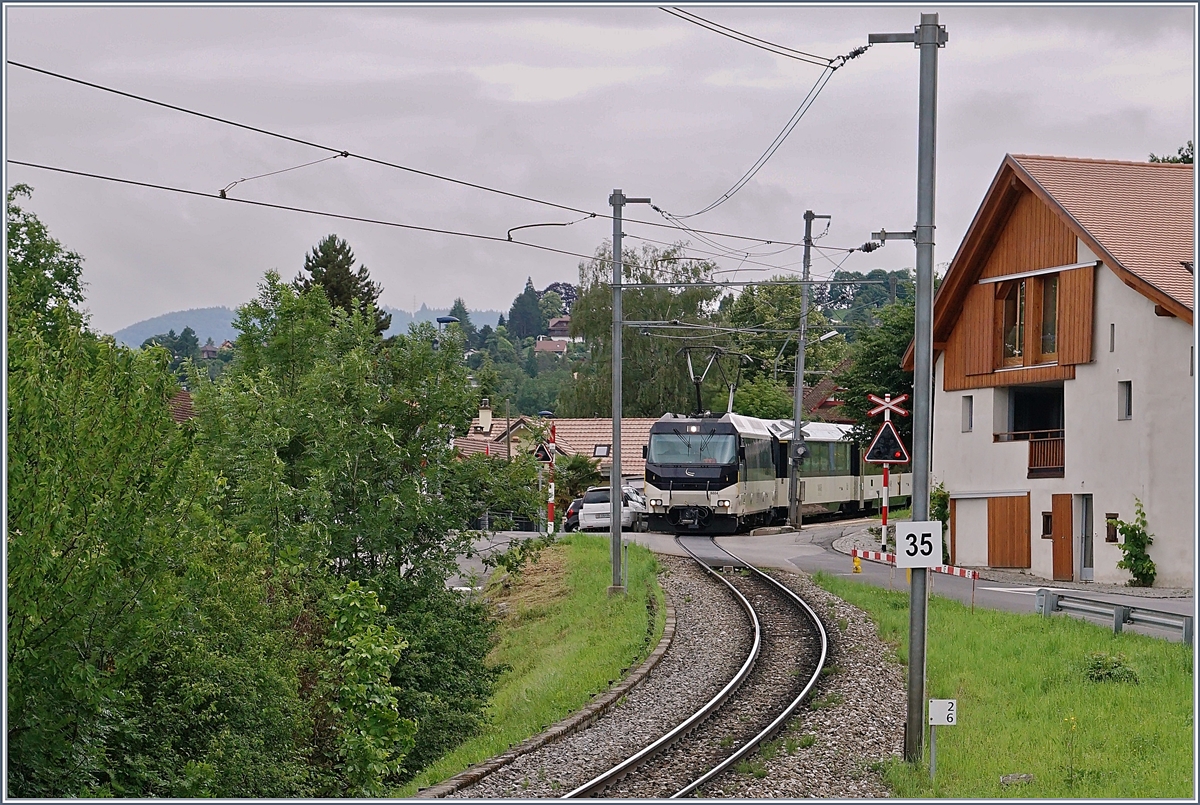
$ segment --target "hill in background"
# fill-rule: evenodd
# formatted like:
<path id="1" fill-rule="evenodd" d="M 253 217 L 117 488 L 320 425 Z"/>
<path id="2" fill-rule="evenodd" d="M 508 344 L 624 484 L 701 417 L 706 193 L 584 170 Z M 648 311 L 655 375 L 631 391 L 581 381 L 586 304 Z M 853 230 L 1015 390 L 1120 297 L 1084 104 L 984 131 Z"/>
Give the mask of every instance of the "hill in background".
<path id="1" fill-rule="evenodd" d="M 128 326 L 111 334 L 117 341 L 131 347 L 138 347 L 148 338 L 174 330 L 177 335 L 190 326 L 202 345 L 210 338 L 218 345 L 227 340 L 235 340 L 238 334 L 232 324 L 236 316 L 235 311 L 223 306 L 170 312 Z M 423 304 L 415 313 L 383 305 L 383 310 L 392 314 L 392 323 L 385 335 L 393 335 L 407 332 L 410 323 L 425 321 L 432 322 L 439 316 L 447 315 L 450 309 L 431 309 Z M 487 324 L 495 328 L 502 311 L 490 310 L 470 310 L 471 321 L 477 328 Z"/>

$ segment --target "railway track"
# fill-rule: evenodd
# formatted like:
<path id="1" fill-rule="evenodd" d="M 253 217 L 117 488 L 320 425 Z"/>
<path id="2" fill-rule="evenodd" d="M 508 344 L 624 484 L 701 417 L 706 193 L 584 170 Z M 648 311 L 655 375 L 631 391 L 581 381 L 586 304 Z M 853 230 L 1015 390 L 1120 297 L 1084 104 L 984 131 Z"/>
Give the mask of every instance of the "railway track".
<path id="1" fill-rule="evenodd" d="M 770 738 L 798 708 L 818 680 L 828 652 L 828 640 L 822 623 L 810 606 L 788 588 L 717 545 L 711 537 L 676 537 L 676 542 L 743 606 L 753 633 L 750 651 L 735 676 L 713 697 L 672 730 L 598 776 L 564 795 L 564 799 L 594 796 L 642 798 L 681 797 L 692 794 L 750 755 L 762 742 Z"/>

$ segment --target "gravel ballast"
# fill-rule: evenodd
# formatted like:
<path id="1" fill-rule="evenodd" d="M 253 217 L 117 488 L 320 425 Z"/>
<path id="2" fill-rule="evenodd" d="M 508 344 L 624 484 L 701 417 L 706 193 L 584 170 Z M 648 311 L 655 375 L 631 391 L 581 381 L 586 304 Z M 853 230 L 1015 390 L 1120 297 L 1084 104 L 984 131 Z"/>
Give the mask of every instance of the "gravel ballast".
<path id="1" fill-rule="evenodd" d="M 677 627 L 673 644 L 648 678 L 591 727 L 520 757 L 489 776 L 453 795 L 462 798 L 506 798 L 558 797 L 584 783 L 650 743 L 699 708 L 733 677 L 749 650 L 750 642 L 745 613 L 731 595 L 690 559 L 661 555 L 657 556 L 664 570 L 659 578 L 676 608 Z"/>
<path id="2" fill-rule="evenodd" d="M 821 617 L 830 636 L 831 650 L 826 673 L 810 698 L 778 735 L 777 753 L 768 760 L 761 751 L 751 758 L 760 766 L 760 776 L 730 771 L 707 785 L 702 793 L 704 797 L 754 798 L 866 798 L 890 796 L 878 769 L 884 759 L 902 756 L 906 699 L 903 667 L 894 659 L 894 651 L 880 640 L 868 614 L 818 587 L 808 576 L 769 570 L 772 575 L 800 594 Z M 796 741 L 791 755 L 787 751 L 787 740 Z"/>
<path id="3" fill-rule="evenodd" d="M 827 670 L 805 703 L 777 735 L 776 752 L 753 752 L 739 771 L 729 771 L 709 783 L 698 794 L 718 798 L 864 798 L 889 796 L 879 771 L 879 762 L 902 753 L 905 700 L 903 670 L 865 613 L 816 586 L 807 576 L 769 571 L 813 606 L 825 625 L 831 642 Z M 749 649 L 749 632 L 742 608 L 690 559 L 659 555 L 665 573 L 659 578 L 674 602 L 678 625 L 674 643 L 649 678 L 591 727 L 521 757 L 454 796 L 466 798 L 518 797 L 559 797 L 631 755 L 695 711 L 733 676 Z"/>

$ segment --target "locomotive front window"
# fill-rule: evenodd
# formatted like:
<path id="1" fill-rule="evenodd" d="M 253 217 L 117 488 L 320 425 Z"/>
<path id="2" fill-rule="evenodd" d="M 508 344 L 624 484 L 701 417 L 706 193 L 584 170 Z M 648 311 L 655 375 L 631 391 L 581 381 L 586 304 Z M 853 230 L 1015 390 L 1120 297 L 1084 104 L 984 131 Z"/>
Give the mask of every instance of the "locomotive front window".
<path id="1" fill-rule="evenodd" d="M 652 463 L 663 464 L 696 464 L 729 465 L 737 462 L 736 436 L 732 434 L 691 434 L 679 432 L 665 434 L 661 433 L 651 434 L 649 444 L 647 460 Z"/>

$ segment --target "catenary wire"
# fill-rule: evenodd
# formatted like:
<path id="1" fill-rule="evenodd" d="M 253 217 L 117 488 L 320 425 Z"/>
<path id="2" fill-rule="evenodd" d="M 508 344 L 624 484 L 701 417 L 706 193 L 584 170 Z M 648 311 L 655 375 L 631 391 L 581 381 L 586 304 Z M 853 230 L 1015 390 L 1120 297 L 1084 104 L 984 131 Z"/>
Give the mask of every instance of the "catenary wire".
<path id="1" fill-rule="evenodd" d="M 217 193 L 146 182 L 18 160 L 8 158 L 7 163 L 31 168 L 134 186 L 266 208 L 403 229 L 502 243 L 510 243 L 548 252 L 611 264 L 613 258 L 605 258 L 497 236 L 411 224 L 267 202 L 233 197 L 223 197 Z"/>
<path id="2" fill-rule="evenodd" d="M 290 167 L 249 177 L 244 177 L 234 181 L 225 186 L 220 192 L 221 197 L 225 197 L 228 192 L 235 186 L 239 184 L 288 172 L 315 165 L 327 161 L 341 157 L 348 157 L 347 152 L 331 155 L 331 156 Z"/>
<path id="3" fill-rule="evenodd" d="M 202 112 L 20 62 L 7 59 L 7 64 L 47 76 L 167 109 L 305 146 L 422 176 L 512 198 L 580 214 L 612 220 L 613 216 L 534 197 L 516 193 L 360 154 Z M 695 229 L 689 231 L 715 236 L 751 241 L 766 245 L 772 244 L 798 246 L 803 244 L 797 242 L 715 231 Z M 677 229 L 676 225 L 663 222 L 624 218 L 626 222 L 655 227 Z"/>
<path id="4" fill-rule="evenodd" d="M 818 66 L 827 66 L 832 64 L 836 59 L 819 56 L 772 43 L 719 24 L 678 8 L 668 8 L 662 7 L 661 10 L 680 19 L 699 26 L 718 34 L 772 53 Z"/>

